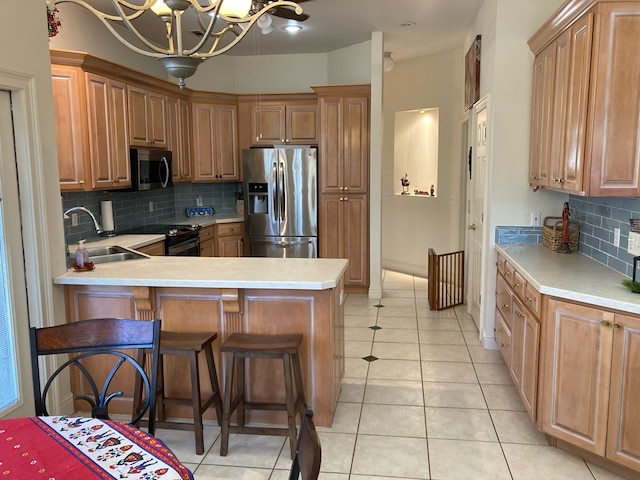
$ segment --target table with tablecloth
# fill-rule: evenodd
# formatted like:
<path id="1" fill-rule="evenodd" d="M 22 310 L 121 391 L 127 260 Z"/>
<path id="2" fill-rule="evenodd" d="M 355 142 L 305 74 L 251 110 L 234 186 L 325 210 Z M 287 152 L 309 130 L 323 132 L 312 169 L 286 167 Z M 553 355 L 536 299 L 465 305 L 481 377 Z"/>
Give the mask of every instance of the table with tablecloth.
<path id="1" fill-rule="evenodd" d="M 0 420 L 0 480 L 79 480 L 102 479 L 152 480 L 194 480 L 191 472 L 181 464 L 168 447 L 160 440 L 123 422 L 80 417 L 56 416 L 41 417 L 25 417 Z"/>

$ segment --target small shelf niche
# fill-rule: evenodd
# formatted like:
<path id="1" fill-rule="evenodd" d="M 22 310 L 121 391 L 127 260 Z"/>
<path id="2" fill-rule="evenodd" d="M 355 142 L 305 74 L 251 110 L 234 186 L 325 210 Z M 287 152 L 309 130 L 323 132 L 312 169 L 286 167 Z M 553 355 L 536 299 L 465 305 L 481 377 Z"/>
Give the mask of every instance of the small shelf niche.
<path id="1" fill-rule="evenodd" d="M 433 184 L 435 197 L 438 191 L 437 179 L 438 175 L 438 148 L 439 108 L 424 108 L 415 110 L 395 112 L 394 141 L 394 195 L 425 197 L 431 197 L 430 191 Z M 403 190 L 402 180 L 406 175 L 410 183 Z"/>

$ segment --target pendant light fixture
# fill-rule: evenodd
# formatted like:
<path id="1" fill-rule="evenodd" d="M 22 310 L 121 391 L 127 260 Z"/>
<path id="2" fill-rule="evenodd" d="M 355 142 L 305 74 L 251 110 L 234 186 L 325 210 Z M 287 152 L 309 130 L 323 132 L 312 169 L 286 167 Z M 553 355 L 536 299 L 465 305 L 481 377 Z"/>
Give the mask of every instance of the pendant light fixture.
<path id="1" fill-rule="evenodd" d="M 250 0 L 112 0 L 113 11 L 105 12 L 92 5 L 98 3 L 94 0 L 46 0 L 49 9 L 53 10 L 62 3 L 71 3 L 82 6 L 96 16 L 120 42 L 137 53 L 160 60 L 169 74 L 177 78 L 180 88 L 185 87 L 184 79 L 193 75 L 200 63 L 207 59 L 227 52 L 243 39 L 253 25 L 270 10 L 277 7 L 292 8 L 298 16 L 304 11 L 297 3 L 286 0 L 279 0 L 267 3 L 254 3 Z M 166 41 L 161 45 L 145 37 L 136 26 L 136 20 L 145 15 L 154 14 L 164 21 L 166 32 L 162 32 Z M 186 35 L 192 35 L 183 26 L 183 13 L 195 14 L 203 36 L 189 45 L 185 40 Z M 124 26 L 131 34 L 123 34 L 120 26 Z"/>

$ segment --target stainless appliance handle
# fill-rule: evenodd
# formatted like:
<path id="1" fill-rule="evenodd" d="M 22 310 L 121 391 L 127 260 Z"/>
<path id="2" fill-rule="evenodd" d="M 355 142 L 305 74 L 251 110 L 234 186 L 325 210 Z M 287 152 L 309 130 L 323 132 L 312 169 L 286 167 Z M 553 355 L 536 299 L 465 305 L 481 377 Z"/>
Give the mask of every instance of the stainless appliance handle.
<path id="1" fill-rule="evenodd" d="M 312 244 L 313 240 L 302 241 L 298 240 L 279 240 L 275 241 L 272 239 L 265 239 L 253 238 L 251 242 L 258 244 L 265 244 L 280 245 L 284 246 L 289 245 L 293 245 Z"/>
<path id="2" fill-rule="evenodd" d="M 274 162 L 272 167 L 271 178 L 272 182 L 271 189 L 273 201 L 273 220 L 274 222 L 279 220 L 278 213 L 277 208 L 278 210 L 278 201 L 279 193 L 277 189 L 278 188 L 277 175 L 277 163 Z"/>
<path id="3" fill-rule="evenodd" d="M 279 217 L 280 221 L 286 221 L 286 213 L 285 209 L 286 201 L 286 193 L 284 177 L 285 175 L 285 166 L 284 162 L 280 161 L 279 170 L 279 184 L 278 188 L 279 192 Z"/>
<path id="4" fill-rule="evenodd" d="M 166 188 L 169 181 L 170 172 L 168 160 L 163 156 L 161 160 L 161 164 L 160 170 L 162 170 L 163 165 L 166 173 L 163 180 L 163 178 L 162 171 L 159 172 L 159 177 L 161 181 L 162 188 Z"/>

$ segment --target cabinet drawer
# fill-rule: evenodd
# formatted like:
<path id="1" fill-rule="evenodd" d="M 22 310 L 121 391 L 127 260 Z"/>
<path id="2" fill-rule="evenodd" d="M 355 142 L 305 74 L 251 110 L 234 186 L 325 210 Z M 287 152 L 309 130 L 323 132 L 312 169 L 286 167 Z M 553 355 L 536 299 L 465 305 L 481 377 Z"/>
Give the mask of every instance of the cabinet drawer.
<path id="1" fill-rule="evenodd" d="M 242 235 L 243 233 L 244 226 L 242 222 L 235 223 L 231 223 L 217 224 L 217 232 L 218 236 L 238 235 Z"/>
<path id="2" fill-rule="evenodd" d="M 514 292 L 520 299 L 524 299 L 524 295 L 527 282 L 521 274 L 514 270 L 513 271 L 512 277 L 510 281 L 511 286 Z"/>
<path id="3" fill-rule="evenodd" d="M 208 240 L 213 240 L 214 236 L 214 225 L 209 225 L 211 226 L 204 227 L 200 230 L 199 234 L 200 242 L 202 243 L 207 241 Z"/>
<path id="4" fill-rule="evenodd" d="M 496 315 L 494 332 L 495 340 L 499 347 L 506 364 L 510 367 L 511 361 L 511 332 L 499 310 L 496 309 Z"/>
<path id="5" fill-rule="evenodd" d="M 509 285 L 511 285 L 514 276 L 515 268 L 507 262 L 505 261 L 504 271 L 503 274 L 505 278 Z"/>
<path id="6" fill-rule="evenodd" d="M 539 318 L 541 313 L 541 294 L 527 282 L 525 289 L 523 300 L 525 305 L 535 316 Z"/>
<path id="7" fill-rule="evenodd" d="M 512 305 L 512 292 L 509 286 L 505 280 L 501 275 L 497 275 L 496 282 L 496 308 L 501 314 L 509 329 L 511 329 Z"/>
<path id="8" fill-rule="evenodd" d="M 496 264 L 497 270 L 500 274 L 504 275 L 505 271 L 506 259 L 499 253 L 497 253 L 497 257 Z"/>

